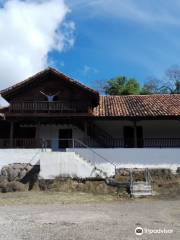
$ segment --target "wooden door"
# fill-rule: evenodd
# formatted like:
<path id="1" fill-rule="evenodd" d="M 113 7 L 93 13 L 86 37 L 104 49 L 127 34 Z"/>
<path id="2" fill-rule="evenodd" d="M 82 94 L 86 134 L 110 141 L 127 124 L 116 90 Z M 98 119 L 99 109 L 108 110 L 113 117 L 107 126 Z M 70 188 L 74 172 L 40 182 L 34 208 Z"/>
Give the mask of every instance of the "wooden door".
<path id="1" fill-rule="evenodd" d="M 143 130 L 142 126 L 138 126 L 136 127 L 137 139 L 137 147 L 139 148 L 143 148 L 144 143 L 143 138 Z"/>
<path id="2" fill-rule="evenodd" d="M 124 129 L 124 147 L 129 148 L 133 148 L 134 146 L 134 128 L 130 126 L 125 126 Z"/>
<path id="3" fill-rule="evenodd" d="M 72 147 L 72 129 L 60 129 L 59 132 L 59 148 L 63 149 Z"/>

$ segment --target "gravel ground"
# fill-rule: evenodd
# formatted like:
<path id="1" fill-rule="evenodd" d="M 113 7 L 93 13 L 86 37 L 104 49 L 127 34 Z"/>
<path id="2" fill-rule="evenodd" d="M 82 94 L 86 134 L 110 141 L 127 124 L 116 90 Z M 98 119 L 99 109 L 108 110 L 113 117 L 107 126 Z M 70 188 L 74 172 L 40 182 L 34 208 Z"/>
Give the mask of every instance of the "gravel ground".
<path id="1" fill-rule="evenodd" d="M 77 204 L 71 203 L 65 204 L 59 203 L 35 205 L 28 204 L 0 206 L 0 239 L 5 240 L 21 240 L 19 239 L 37 240 L 102 240 L 149 239 L 167 239 L 176 240 L 180 239 L 180 200 L 164 200 L 142 199 L 137 200 L 126 200 L 98 203 L 81 203 Z M 157 229 L 173 229 L 173 233 L 149 234 L 146 233 L 141 236 L 136 236 L 134 231 L 137 226 L 141 226 L 142 228 Z"/>

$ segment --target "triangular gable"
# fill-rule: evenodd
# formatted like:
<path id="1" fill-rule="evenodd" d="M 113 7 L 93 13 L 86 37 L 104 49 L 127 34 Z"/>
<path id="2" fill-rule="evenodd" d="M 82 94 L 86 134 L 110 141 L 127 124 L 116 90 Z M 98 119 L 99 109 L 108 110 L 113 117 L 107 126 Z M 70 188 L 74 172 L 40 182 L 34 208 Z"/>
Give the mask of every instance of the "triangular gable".
<path id="1" fill-rule="evenodd" d="M 23 81 L 12 86 L 1 91 L 0 92 L 1 96 L 5 99 L 9 101 L 11 98 L 11 97 L 13 94 L 18 92 L 29 85 L 41 79 L 41 77 L 45 76 L 49 74 L 53 74 L 60 79 L 71 85 L 73 85 L 78 88 L 79 88 L 91 96 L 95 101 L 98 105 L 99 99 L 99 94 L 98 92 L 71 78 L 67 76 L 53 68 L 50 67 L 42 71 Z"/>

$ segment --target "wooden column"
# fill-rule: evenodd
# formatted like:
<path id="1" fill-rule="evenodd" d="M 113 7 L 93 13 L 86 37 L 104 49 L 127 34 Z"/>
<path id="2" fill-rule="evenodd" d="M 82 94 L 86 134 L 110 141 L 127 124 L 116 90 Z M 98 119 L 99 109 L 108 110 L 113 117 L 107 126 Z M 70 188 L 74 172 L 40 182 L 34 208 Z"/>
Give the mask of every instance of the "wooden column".
<path id="1" fill-rule="evenodd" d="M 13 142 L 14 128 L 14 122 L 10 122 L 10 145 L 11 149 L 13 146 Z"/>
<path id="2" fill-rule="evenodd" d="M 134 128 L 134 147 L 137 148 L 137 125 L 136 121 L 133 122 Z"/>
<path id="3" fill-rule="evenodd" d="M 40 138 L 40 133 L 39 135 L 40 131 L 40 124 L 38 121 L 36 128 L 36 144 L 38 144 L 39 146 L 40 142 L 40 140 L 39 142 Z"/>
<path id="4" fill-rule="evenodd" d="M 87 129 L 88 127 L 88 125 L 87 121 L 85 121 L 84 126 L 84 131 L 87 138 L 88 131 Z"/>

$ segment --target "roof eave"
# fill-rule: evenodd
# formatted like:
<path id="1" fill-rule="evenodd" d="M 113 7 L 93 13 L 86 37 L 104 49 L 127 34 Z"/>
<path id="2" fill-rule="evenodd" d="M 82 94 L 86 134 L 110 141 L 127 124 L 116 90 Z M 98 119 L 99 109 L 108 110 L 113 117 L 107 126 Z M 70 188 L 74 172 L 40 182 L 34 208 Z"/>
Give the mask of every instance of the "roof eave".
<path id="1" fill-rule="evenodd" d="M 61 72 L 60 72 L 53 68 L 50 67 L 32 76 L 21 82 L 11 86 L 11 87 L 1 90 L 0 93 L 1 96 L 6 99 L 7 97 L 7 100 L 10 96 L 12 94 L 20 88 L 26 86 L 26 84 L 29 84 L 35 80 L 38 76 L 46 74 L 49 72 L 51 73 L 52 72 L 58 76 L 60 76 L 69 81 L 70 83 L 75 85 L 79 87 L 93 95 L 94 95 L 97 100 L 98 103 L 99 99 L 99 93 L 96 91 L 75 80 L 67 76 Z"/>

